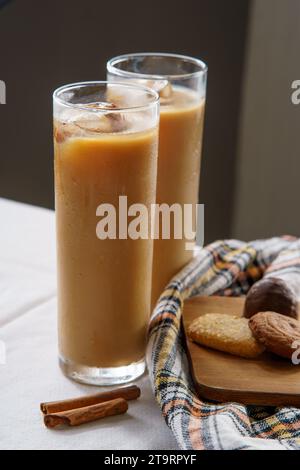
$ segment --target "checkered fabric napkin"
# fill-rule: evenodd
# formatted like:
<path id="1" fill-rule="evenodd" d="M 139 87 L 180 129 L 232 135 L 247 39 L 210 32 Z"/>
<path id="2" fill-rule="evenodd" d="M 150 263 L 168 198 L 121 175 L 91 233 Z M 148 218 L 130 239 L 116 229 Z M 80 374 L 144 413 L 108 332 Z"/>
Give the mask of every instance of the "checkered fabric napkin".
<path id="1" fill-rule="evenodd" d="M 254 282 L 263 276 L 274 275 L 287 278 L 295 273 L 300 274 L 300 239 L 289 237 L 283 237 L 244 243 L 236 240 L 218 241 L 202 249 L 197 257 L 171 281 L 160 298 L 151 318 L 147 356 L 147 361 L 154 392 L 167 424 L 173 432 L 181 449 L 215 450 L 262 449 L 295 449 L 300 450 L 300 408 L 273 408 L 246 406 L 236 403 L 225 403 L 219 404 L 203 401 L 197 397 L 191 380 L 186 356 L 183 346 L 183 340 L 180 320 L 184 300 L 197 295 L 212 295 L 235 296 L 245 295 Z"/>

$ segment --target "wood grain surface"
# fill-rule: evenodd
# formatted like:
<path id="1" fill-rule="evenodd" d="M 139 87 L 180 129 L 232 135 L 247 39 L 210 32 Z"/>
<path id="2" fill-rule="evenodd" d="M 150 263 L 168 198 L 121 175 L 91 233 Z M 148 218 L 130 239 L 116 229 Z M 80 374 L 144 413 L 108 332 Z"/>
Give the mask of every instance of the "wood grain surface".
<path id="1" fill-rule="evenodd" d="M 191 371 L 199 396 L 211 400 L 220 402 L 227 401 L 235 401 L 247 404 L 274 406 L 283 406 L 287 405 L 300 406 L 300 365 L 295 365 L 270 353 L 263 353 L 258 359 L 246 359 L 217 351 L 194 343 L 187 338 L 187 347 Z M 185 330 L 193 320 L 206 313 L 224 313 L 236 315 L 242 315 L 244 300 L 240 298 L 212 297 L 199 297 L 186 301 L 182 318 Z"/>

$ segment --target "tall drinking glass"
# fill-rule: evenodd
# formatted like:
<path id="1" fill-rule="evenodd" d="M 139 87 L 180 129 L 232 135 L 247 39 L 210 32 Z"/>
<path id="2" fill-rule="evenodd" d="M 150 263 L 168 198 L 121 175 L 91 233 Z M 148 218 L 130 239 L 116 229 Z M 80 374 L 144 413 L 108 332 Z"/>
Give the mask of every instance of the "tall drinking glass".
<path id="1" fill-rule="evenodd" d="M 194 222 L 192 227 L 196 227 L 196 204 L 198 200 L 200 169 L 200 163 L 206 91 L 207 68 L 205 64 L 198 59 L 179 55 L 158 53 L 136 53 L 117 57 L 110 60 L 107 65 L 108 80 L 129 80 L 133 82 L 149 86 L 160 93 L 160 127 L 157 188 L 157 204 L 167 204 L 170 208 L 175 204 L 179 204 L 183 213 L 185 205 L 191 205 Z M 171 219 L 170 237 L 165 239 L 160 224 L 159 238 L 154 242 L 154 253 L 152 287 L 152 308 L 167 283 L 193 256 L 192 244 L 182 228 L 183 236 L 177 236 L 174 230 L 174 219 Z"/>
<path id="2" fill-rule="evenodd" d="M 134 85 L 100 82 L 66 85 L 54 92 L 54 123 L 55 181 L 58 266 L 58 317 L 60 365 L 66 375 L 83 383 L 102 385 L 128 382 L 142 374 L 145 368 L 144 360 L 147 328 L 150 307 L 153 242 L 150 237 L 129 237 L 127 230 L 127 212 L 123 211 L 135 204 L 143 205 L 147 213 L 155 200 L 157 172 L 159 97 L 155 91 Z"/>

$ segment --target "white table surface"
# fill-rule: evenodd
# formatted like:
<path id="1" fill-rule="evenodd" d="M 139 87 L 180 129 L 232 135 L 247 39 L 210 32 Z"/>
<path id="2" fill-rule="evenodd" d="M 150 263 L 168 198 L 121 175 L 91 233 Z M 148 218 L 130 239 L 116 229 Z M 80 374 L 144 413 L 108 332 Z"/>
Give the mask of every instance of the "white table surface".
<path id="1" fill-rule="evenodd" d="M 39 402 L 68 398 L 88 393 L 95 393 L 99 388 L 84 386 L 71 381 L 64 377 L 57 366 L 56 323 L 56 290 L 54 212 L 44 209 L 6 200 L 0 198 L 0 340 L 6 343 L 6 364 L 0 366 L 0 449 L 103 449 L 107 450 L 166 449 L 177 449 L 176 442 L 161 416 L 159 408 L 154 399 L 147 375 L 135 383 L 141 387 L 142 394 L 140 399 L 129 404 L 129 410 L 126 415 L 110 418 L 76 428 L 69 428 L 62 430 L 49 430 L 44 427 L 39 408 Z"/>

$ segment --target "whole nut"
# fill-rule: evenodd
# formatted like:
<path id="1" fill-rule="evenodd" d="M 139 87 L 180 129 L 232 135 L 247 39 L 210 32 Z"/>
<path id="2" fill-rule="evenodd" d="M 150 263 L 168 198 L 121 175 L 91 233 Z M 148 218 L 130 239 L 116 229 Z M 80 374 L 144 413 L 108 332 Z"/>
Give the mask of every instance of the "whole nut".
<path id="1" fill-rule="evenodd" d="M 298 308 L 297 298 L 293 291 L 286 282 L 279 278 L 271 277 L 267 277 L 255 283 L 249 291 L 246 297 L 244 308 L 244 315 L 246 318 L 250 318 L 259 312 L 263 312 L 267 311 L 276 312 L 282 315 L 297 319 L 298 317 Z"/>

